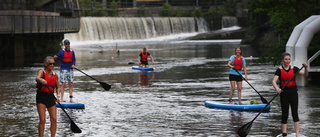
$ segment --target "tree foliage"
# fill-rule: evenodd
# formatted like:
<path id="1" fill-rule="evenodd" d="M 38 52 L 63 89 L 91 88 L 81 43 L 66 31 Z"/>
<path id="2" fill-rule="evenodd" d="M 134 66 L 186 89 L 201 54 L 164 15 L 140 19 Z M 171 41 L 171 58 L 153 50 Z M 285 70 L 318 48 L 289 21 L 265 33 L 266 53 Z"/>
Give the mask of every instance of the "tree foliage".
<path id="1" fill-rule="evenodd" d="M 312 15 L 318 15 L 320 7 L 320 0 L 249 0 L 250 10 L 253 14 L 253 20 L 256 26 L 261 26 L 261 23 L 266 23 L 264 24 L 272 27 L 275 34 L 280 37 L 280 41 L 274 46 L 270 52 L 268 57 L 267 57 L 269 61 L 273 61 L 275 65 L 279 63 L 280 59 L 278 55 L 285 51 L 285 46 L 295 26 Z M 318 45 L 320 44 L 316 42 L 312 42 L 309 46 L 310 50 L 320 49 Z M 258 18 L 262 16 L 260 15 L 266 15 L 269 19 L 264 22 L 260 22 L 262 20 Z M 317 35 L 312 39 L 317 39 Z M 315 48 L 316 45 L 319 48 Z M 311 50 L 307 52 L 312 52 Z"/>

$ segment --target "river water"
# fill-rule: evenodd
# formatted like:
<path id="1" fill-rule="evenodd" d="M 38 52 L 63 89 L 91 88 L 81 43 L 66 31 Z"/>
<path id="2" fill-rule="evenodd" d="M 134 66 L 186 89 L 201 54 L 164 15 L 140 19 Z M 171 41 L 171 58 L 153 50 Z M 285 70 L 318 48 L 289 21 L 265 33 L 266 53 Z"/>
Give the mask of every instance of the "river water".
<path id="1" fill-rule="evenodd" d="M 204 106 L 204 102 L 208 100 L 217 101 L 227 101 L 230 87 L 228 79 L 228 71 L 227 62 L 236 47 L 242 46 L 247 63 L 249 81 L 261 94 L 268 101 L 276 95 L 271 83 L 276 67 L 271 64 L 257 63 L 256 59 L 266 49 L 259 49 L 245 45 L 239 45 L 239 40 L 219 41 L 210 40 L 200 41 L 174 40 L 176 41 L 150 41 L 138 42 L 134 41 L 102 43 L 84 43 L 76 45 L 71 44 L 71 48 L 76 51 L 77 68 L 99 80 L 113 85 L 110 91 L 106 91 L 95 81 L 75 70 L 74 94 L 75 100 L 85 104 L 84 110 L 67 109 L 67 112 L 82 130 L 82 134 L 75 134 L 70 131 L 70 123 L 64 112 L 60 108 L 57 113 L 58 121 L 57 136 L 103 136 L 118 137 L 137 136 L 141 137 L 160 136 L 237 136 L 236 132 L 238 128 L 250 121 L 259 113 L 255 112 L 245 112 L 217 109 L 211 109 Z M 42 68 L 42 62 L 34 62 L 27 66 L 0 69 L 0 105 L 0 136 L 37 136 L 38 116 L 35 101 L 35 78 L 38 70 Z M 310 84 L 305 87 L 299 87 L 299 109 L 301 133 L 307 136 L 319 136 L 320 122 L 320 99 L 319 86 Z M 248 136 L 275 136 L 281 133 L 280 123 L 281 115 L 279 103 L 279 96 L 272 103 L 270 112 L 261 114 L 255 121 Z M 151 65 L 156 70 L 145 72 L 132 70 L 129 62 L 134 62 L 136 66 L 138 55 L 145 46 L 155 59 L 155 64 Z M 261 103 L 259 96 L 247 83 L 243 82 L 243 92 L 242 97 L 244 102 L 248 102 L 254 98 Z M 50 135 L 49 129 L 50 125 L 48 113 L 47 114 L 45 137 Z M 290 115 L 288 122 L 288 132 L 294 132 L 292 119 Z M 120 54 L 112 50 L 116 48 L 120 50 Z M 59 73 L 59 64 L 55 69 Z M 237 100 L 236 92 L 233 99 Z M 68 97 L 67 91 L 64 97 Z"/>

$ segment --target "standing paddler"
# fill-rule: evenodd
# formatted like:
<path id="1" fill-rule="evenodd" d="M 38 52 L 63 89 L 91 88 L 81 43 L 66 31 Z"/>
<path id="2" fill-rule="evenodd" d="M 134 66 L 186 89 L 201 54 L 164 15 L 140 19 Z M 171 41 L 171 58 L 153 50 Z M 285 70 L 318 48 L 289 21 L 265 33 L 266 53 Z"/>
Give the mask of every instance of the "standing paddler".
<path id="1" fill-rule="evenodd" d="M 235 89 L 235 85 L 237 82 L 238 98 L 239 104 L 242 104 L 241 99 L 242 80 L 242 75 L 239 74 L 242 74 L 242 68 L 245 74 L 245 79 L 247 82 L 247 77 L 246 62 L 244 57 L 242 57 L 242 51 L 241 47 L 237 47 L 236 49 L 235 47 L 235 55 L 232 55 L 229 60 L 228 63 L 229 68 L 230 66 L 229 76 L 229 80 L 231 85 L 231 89 L 229 93 L 229 103 L 232 104 L 233 104 L 233 100 L 232 97 Z"/>
<path id="2" fill-rule="evenodd" d="M 70 41 L 66 39 L 63 43 L 65 48 L 60 50 L 57 55 L 53 56 L 56 60 L 60 60 L 61 64 L 60 71 L 60 77 L 59 81 L 62 83 L 61 88 L 61 101 L 63 101 L 64 89 L 65 91 L 66 82 L 68 82 L 69 90 L 69 94 L 70 102 L 74 103 L 73 99 L 73 83 L 74 79 L 73 68 L 75 68 L 76 60 L 74 51 L 70 49 Z"/>
<path id="3" fill-rule="evenodd" d="M 288 80 L 290 80 L 297 72 L 300 75 L 304 76 L 308 76 L 308 72 L 307 63 L 305 63 L 301 64 L 305 67 L 305 71 L 299 71 L 299 67 L 292 66 L 290 65 L 291 59 L 291 55 L 288 53 L 283 53 L 282 56 L 282 61 L 283 65 L 278 68 L 275 73 L 272 83 L 273 86 L 280 95 L 280 99 L 282 115 L 282 121 L 281 119 L 282 127 L 282 136 L 285 137 L 287 136 L 287 122 L 289 111 L 289 105 L 291 106 L 291 110 L 294 123 L 295 133 L 296 131 L 296 136 L 299 137 L 299 125 L 298 106 L 298 95 L 297 91 L 298 91 L 295 80 L 295 78 L 291 81 L 288 84 Z M 280 88 L 277 84 L 278 78 L 280 81 Z M 286 84 L 287 84 L 284 88 L 282 87 Z M 283 88 L 283 90 L 280 89 Z"/>
<path id="4" fill-rule="evenodd" d="M 138 59 L 140 66 L 138 67 L 142 68 L 144 64 L 147 69 L 149 66 L 148 62 L 148 58 L 149 56 L 152 60 L 152 63 L 154 63 L 154 60 L 152 56 L 146 49 L 147 48 L 143 48 L 143 52 L 142 50 L 141 53 L 139 55 Z"/>

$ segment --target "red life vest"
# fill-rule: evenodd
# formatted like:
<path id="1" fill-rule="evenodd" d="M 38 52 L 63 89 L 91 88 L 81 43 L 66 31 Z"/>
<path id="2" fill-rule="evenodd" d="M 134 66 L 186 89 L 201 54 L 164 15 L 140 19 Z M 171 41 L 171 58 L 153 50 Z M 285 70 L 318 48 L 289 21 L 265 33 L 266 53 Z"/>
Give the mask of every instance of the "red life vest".
<path id="1" fill-rule="evenodd" d="M 282 87 L 294 76 L 294 68 L 292 65 L 291 68 L 289 71 L 290 72 L 286 72 L 282 67 L 281 65 L 279 68 L 281 72 L 280 80 L 281 84 L 281 88 Z M 287 87 L 289 87 L 296 86 L 295 79 L 294 77 L 286 86 Z"/>
<path id="2" fill-rule="evenodd" d="M 147 61 L 148 57 L 148 53 L 147 50 L 145 55 L 142 50 L 141 53 L 142 57 L 141 55 L 141 61 Z"/>
<path id="3" fill-rule="evenodd" d="M 39 91 L 49 93 L 53 92 L 51 93 L 54 93 L 54 90 L 56 86 L 56 75 L 55 71 L 52 70 L 53 75 L 51 76 L 53 77 L 49 77 L 46 73 L 44 69 L 41 69 L 44 71 L 43 78 L 43 79 L 47 81 L 47 85 L 51 91 L 51 92 L 50 92 L 46 86 L 42 86 L 41 90 Z"/>
<path id="4" fill-rule="evenodd" d="M 233 65 L 236 67 L 233 69 L 238 70 L 242 70 L 243 60 L 242 55 L 240 59 L 238 59 L 235 55 L 234 57 L 235 59 Z"/>
<path id="5" fill-rule="evenodd" d="M 63 62 L 69 63 L 73 62 L 73 52 L 70 48 L 70 52 L 68 52 L 64 49 L 63 48 L 64 53 L 63 60 Z"/>

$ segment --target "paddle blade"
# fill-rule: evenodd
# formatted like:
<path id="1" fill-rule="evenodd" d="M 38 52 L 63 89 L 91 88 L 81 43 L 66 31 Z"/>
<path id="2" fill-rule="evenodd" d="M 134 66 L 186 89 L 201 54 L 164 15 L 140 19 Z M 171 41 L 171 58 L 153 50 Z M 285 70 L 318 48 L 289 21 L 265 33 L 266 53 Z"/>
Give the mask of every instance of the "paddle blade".
<path id="1" fill-rule="evenodd" d="M 100 84 L 107 92 L 111 87 L 112 86 L 108 84 L 103 82 L 100 82 Z"/>
<path id="2" fill-rule="evenodd" d="M 253 121 L 250 122 L 244 125 L 239 129 L 238 128 L 237 134 L 241 137 L 246 137 L 250 131 L 252 126 Z"/>
<path id="3" fill-rule="evenodd" d="M 266 99 L 261 96 L 259 97 L 261 97 L 261 101 L 265 104 L 269 103 L 268 102 Z"/>
<path id="4" fill-rule="evenodd" d="M 72 121 L 71 122 L 71 131 L 75 133 L 81 133 L 82 132 L 80 128 Z"/>

